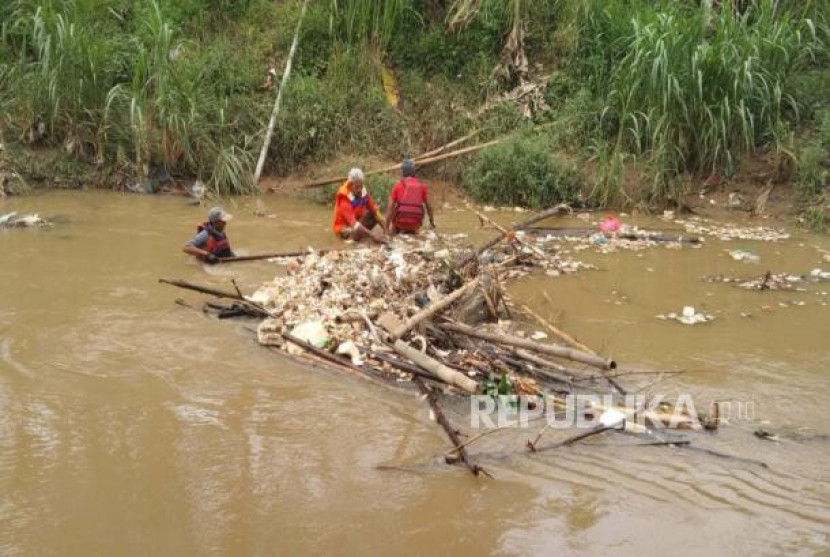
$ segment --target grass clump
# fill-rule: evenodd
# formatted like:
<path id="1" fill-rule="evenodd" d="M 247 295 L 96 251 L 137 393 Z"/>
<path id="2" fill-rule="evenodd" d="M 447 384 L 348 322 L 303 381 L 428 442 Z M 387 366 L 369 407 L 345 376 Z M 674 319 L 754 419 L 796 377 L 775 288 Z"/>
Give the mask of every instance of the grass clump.
<path id="1" fill-rule="evenodd" d="M 511 139 L 482 151 L 475 156 L 462 175 L 462 182 L 467 192 L 479 201 L 504 206 L 544 207 L 561 202 L 571 202 L 577 199 L 581 180 L 575 164 L 567 159 L 552 153 L 550 138 L 542 133 Z"/>

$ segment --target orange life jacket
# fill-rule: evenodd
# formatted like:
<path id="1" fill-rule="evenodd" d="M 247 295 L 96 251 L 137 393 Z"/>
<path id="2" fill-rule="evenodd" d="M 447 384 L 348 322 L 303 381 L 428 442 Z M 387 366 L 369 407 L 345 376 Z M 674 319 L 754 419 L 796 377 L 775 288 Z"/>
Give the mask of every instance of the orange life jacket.
<path id="1" fill-rule="evenodd" d="M 230 247 L 229 241 L 226 234 L 216 231 L 214 227 L 207 221 L 197 226 L 197 233 L 207 230 L 208 236 L 205 250 L 219 258 L 231 257 L 233 254 Z"/>

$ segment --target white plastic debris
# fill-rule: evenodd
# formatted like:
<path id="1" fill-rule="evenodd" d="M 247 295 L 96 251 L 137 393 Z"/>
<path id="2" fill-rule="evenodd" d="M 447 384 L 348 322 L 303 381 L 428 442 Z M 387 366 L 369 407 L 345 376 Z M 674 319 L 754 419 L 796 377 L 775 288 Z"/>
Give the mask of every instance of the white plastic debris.
<path id="1" fill-rule="evenodd" d="M 323 348 L 327 343 L 329 339 L 328 333 L 322 322 L 318 321 L 311 321 L 300 324 L 293 328 L 290 334 L 294 337 L 305 341 L 318 348 Z M 302 348 L 289 343 L 289 352 L 291 352 L 292 347 L 297 348 L 299 353 L 303 352 Z"/>
<path id="2" fill-rule="evenodd" d="M 810 275 L 813 279 L 825 281 L 823 280 L 830 280 L 830 272 L 817 268 L 810 271 Z"/>
<path id="3" fill-rule="evenodd" d="M 742 261 L 750 263 L 760 263 L 760 256 L 751 252 L 743 250 L 727 250 L 732 259 L 736 261 Z"/>
<path id="4" fill-rule="evenodd" d="M 542 331 L 535 331 L 531 336 L 532 341 L 533 340 L 540 340 L 547 339 L 548 335 Z"/>
<path id="5" fill-rule="evenodd" d="M 362 358 L 359 350 L 353 341 L 345 341 L 339 345 L 336 351 L 337 354 L 349 356 L 353 365 L 360 366 L 364 364 L 364 360 Z"/>
<path id="6" fill-rule="evenodd" d="M 656 318 L 663 320 L 674 320 L 686 325 L 694 325 L 711 321 L 715 318 L 710 315 L 696 312 L 695 308 L 692 306 L 685 306 L 680 314 L 673 312 L 664 315 L 664 314 L 657 315 Z"/>
<path id="7" fill-rule="evenodd" d="M 599 418 L 599 422 L 605 427 L 609 427 L 620 428 L 624 427 L 626 415 L 621 412 L 613 408 L 609 408 L 602 413 Z"/>

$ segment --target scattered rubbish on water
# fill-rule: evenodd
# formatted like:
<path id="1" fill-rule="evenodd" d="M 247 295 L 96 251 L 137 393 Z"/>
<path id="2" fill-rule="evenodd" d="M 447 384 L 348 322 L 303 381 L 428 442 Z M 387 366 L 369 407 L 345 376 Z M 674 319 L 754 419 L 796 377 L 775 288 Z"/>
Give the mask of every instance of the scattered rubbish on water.
<path id="1" fill-rule="evenodd" d="M 743 240 L 774 242 L 785 240 L 790 238 L 790 234 L 782 230 L 769 228 L 760 226 L 748 227 L 741 227 L 733 225 L 727 225 L 715 223 L 701 218 L 693 218 L 686 220 L 680 220 L 674 221 L 683 225 L 687 232 L 697 234 L 711 236 L 724 241 Z"/>
<path id="2" fill-rule="evenodd" d="M 814 279 L 818 281 L 826 281 L 830 280 L 830 271 L 825 271 L 821 269 L 817 268 L 810 271 L 810 276 Z"/>
<path id="3" fill-rule="evenodd" d="M 672 320 L 677 321 L 685 325 L 694 325 L 709 322 L 715 319 L 714 316 L 697 312 L 693 306 L 685 306 L 679 314 L 674 312 L 666 314 L 662 314 L 655 316 L 659 319 L 664 320 Z"/>
<path id="4" fill-rule="evenodd" d="M 750 263 L 760 263 L 760 256 L 751 252 L 743 250 L 726 250 L 729 254 L 732 259 L 736 261 L 742 261 Z"/>
<path id="5" fill-rule="evenodd" d="M 16 212 L 11 212 L 6 214 L 0 214 L 0 228 L 23 228 L 49 226 L 50 222 L 42 218 L 37 214 L 30 214 L 20 215 Z"/>

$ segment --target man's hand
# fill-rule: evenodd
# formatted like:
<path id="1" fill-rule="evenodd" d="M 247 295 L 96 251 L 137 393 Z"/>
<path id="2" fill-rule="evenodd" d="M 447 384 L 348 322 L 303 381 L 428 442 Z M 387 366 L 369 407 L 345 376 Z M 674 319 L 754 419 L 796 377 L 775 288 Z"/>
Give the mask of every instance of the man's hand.
<path id="1" fill-rule="evenodd" d="M 212 253 L 207 252 L 204 258 L 205 262 L 212 265 L 218 262 L 219 258 L 217 257 Z"/>

